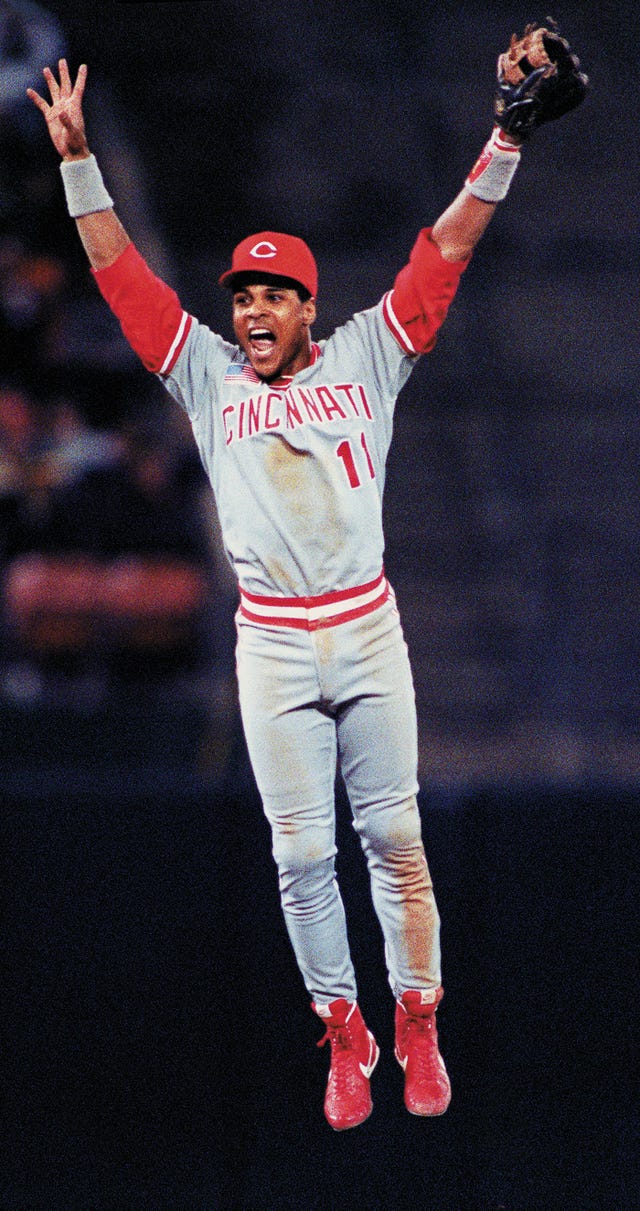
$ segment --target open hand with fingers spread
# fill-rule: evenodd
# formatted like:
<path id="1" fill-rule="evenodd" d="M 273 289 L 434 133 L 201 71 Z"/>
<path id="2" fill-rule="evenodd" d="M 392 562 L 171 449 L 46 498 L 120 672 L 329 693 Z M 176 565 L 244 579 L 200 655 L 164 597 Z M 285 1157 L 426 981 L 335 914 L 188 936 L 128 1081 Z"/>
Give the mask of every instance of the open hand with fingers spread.
<path id="1" fill-rule="evenodd" d="M 87 65 L 80 65 L 74 86 L 72 84 L 66 59 L 60 59 L 58 64 L 59 72 L 59 82 L 49 67 L 44 67 L 43 74 L 48 86 L 51 99 L 50 104 L 33 89 L 27 89 L 27 94 L 43 115 L 46 121 L 51 139 L 56 149 L 63 159 L 85 159 L 90 153 L 86 138 L 84 119 L 82 111 L 82 101 L 87 75 Z"/>

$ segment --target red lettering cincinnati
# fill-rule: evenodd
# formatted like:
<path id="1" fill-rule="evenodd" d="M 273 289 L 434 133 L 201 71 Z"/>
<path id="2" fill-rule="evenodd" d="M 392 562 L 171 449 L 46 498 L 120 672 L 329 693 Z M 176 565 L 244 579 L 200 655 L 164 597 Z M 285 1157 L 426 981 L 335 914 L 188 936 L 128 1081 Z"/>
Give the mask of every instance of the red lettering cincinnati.
<path id="1" fill-rule="evenodd" d="M 327 420 L 332 420 L 335 414 L 343 419 L 347 419 L 347 415 L 342 408 L 328 386 L 320 385 L 317 389 L 317 395 L 320 400 L 326 416 Z"/>
<path id="2" fill-rule="evenodd" d="M 248 402 L 249 406 L 248 437 L 260 431 L 260 410 L 263 396 L 259 396 L 250 398 Z"/>
<path id="3" fill-rule="evenodd" d="M 247 439 L 269 430 L 290 430 L 309 425 L 322 426 L 339 423 L 350 418 L 373 421 L 374 416 L 362 383 L 342 383 L 337 384 L 300 387 L 294 386 L 280 390 L 273 390 L 243 399 L 236 405 L 228 402 L 222 410 L 226 444 Z"/>

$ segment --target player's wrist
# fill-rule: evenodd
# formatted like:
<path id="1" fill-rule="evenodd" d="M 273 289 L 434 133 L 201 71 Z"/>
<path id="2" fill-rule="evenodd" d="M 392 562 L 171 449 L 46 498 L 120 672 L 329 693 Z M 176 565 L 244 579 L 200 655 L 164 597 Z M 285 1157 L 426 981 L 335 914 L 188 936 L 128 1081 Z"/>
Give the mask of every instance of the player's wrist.
<path id="1" fill-rule="evenodd" d="M 520 143 L 516 141 L 496 125 L 480 156 L 465 181 L 465 189 L 484 202 L 497 203 L 505 198 L 521 157 Z"/>
<path id="2" fill-rule="evenodd" d="M 517 136 L 503 130 L 500 128 L 500 136 L 503 142 L 510 144 L 518 148 L 522 147 L 524 141 Z"/>
<path id="3" fill-rule="evenodd" d="M 79 218 L 87 214 L 103 211 L 113 207 L 113 200 L 106 189 L 101 172 L 94 155 L 91 154 L 73 159 L 63 159 L 60 166 L 68 210 L 71 218 Z"/>

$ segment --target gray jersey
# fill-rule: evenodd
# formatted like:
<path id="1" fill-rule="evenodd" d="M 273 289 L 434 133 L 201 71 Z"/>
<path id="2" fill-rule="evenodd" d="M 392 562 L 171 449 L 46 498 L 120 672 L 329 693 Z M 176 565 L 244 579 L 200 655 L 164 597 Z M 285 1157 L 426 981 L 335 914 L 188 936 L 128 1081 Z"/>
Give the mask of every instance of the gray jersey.
<path id="1" fill-rule="evenodd" d="M 356 315 L 325 341 L 313 346 L 313 363 L 280 387 L 261 382 L 242 351 L 193 319 L 177 363 L 162 381 L 189 415 L 200 454 L 214 490 L 225 547 L 243 590 L 262 595 L 315 596 L 370 582 L 380 573 L 383 559 L 382 495 L 396 399 L 416 359 L 403 351 L 388 326 L 383 302 Z"/>
<path id="2" fill-rule="evenodd" d="M 239 580 L 241 595 L 292 600 L 342 595 L 359 586 L 364 591 L 348 601 L 351 611 L 372 604 L 367 594 L 379 592 L 383 558 L 382 495 L 396 399 L 418 357 L 432 348 L 467 262 L 447 263 L 425 227 L 419 234 L 408 262 L 378 305 L 355 315 L 327 340 L 313 346 L 311 364 L 288 381 L 268 384 L 259 378 L 244 353 L 185 312 L 175 292 L 154 275 L 132 244 L 112 265 L 95 272 L 97 284 L 122 324 L 123 331 L 147 368 L 159 374 L 171 394 L 185 408 L 214 491 L 226 550 Z"/>

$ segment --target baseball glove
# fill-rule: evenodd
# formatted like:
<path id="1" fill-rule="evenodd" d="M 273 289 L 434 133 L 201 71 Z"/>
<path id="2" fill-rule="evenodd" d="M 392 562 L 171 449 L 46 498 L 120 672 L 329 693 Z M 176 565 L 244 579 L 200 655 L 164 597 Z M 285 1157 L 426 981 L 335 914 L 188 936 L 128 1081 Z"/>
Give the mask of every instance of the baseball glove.
<path id="1" fill-rule="evenodd" d="M 565 39 L 561 37 L 556 22 L 548 17 L 545 25 L 534 23 L 528 24 L 521 39 L 512 34 L 509 50 L 499 56 L 497 71 L 498 84 L 495 102 L 495 120 L 504 131 L 522 140 L 526 139 L 542 124 L 560 117 L 574 108 L 584 100 L 588 87 L 588 78 L 580 69 L 580 62 Z"/>

